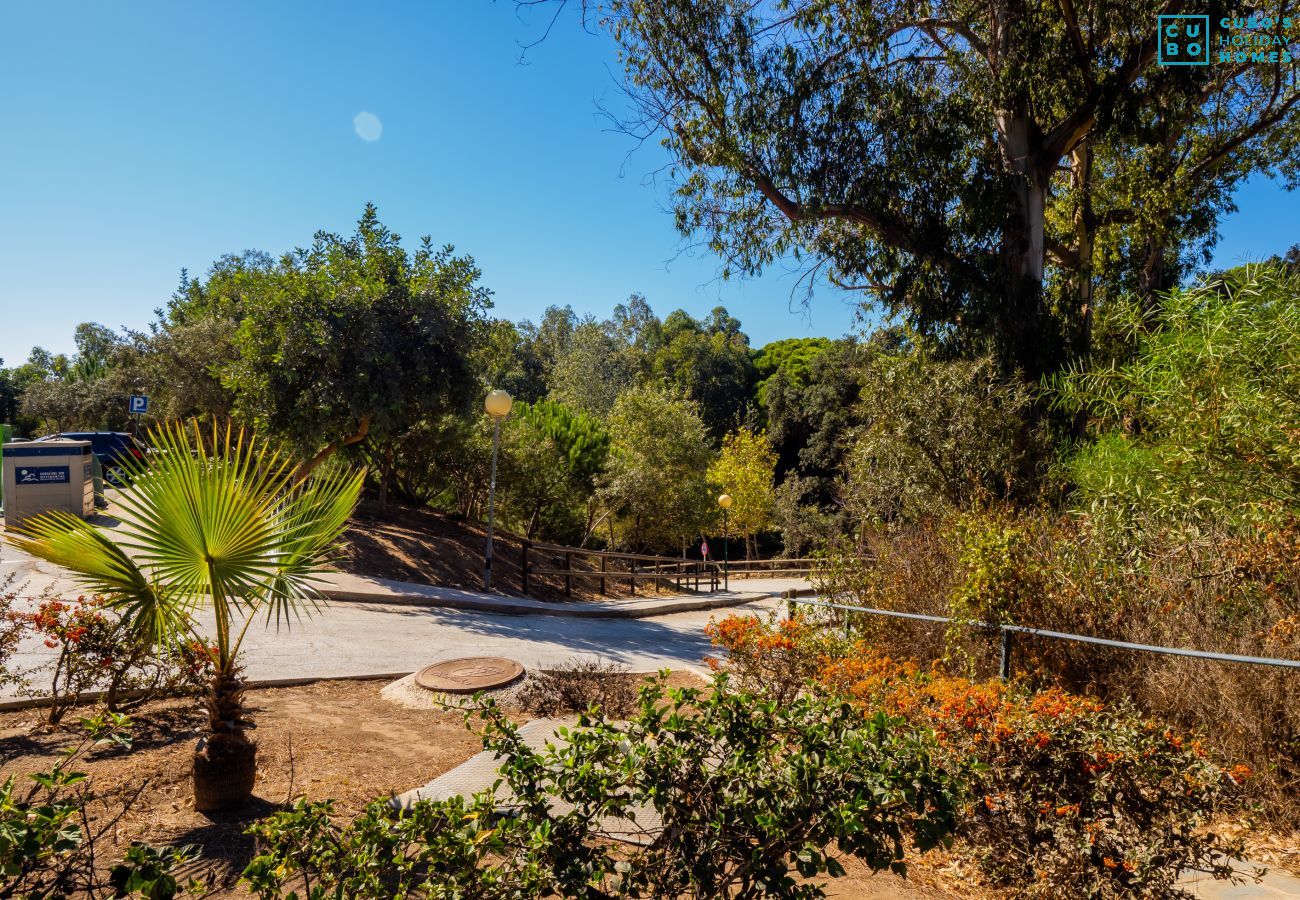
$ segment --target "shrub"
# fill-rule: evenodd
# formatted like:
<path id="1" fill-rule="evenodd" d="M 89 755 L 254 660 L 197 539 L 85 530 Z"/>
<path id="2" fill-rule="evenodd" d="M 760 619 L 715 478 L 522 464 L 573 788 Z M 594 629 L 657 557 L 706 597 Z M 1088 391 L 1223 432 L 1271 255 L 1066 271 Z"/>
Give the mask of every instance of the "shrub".
<path id="1" fill-rule="evenodd" d="M 957 758 L 972 763 L 971 801 L 959 831 L 987 878 L 1029 894 L 1105 897 L 1180 895 L 1173 885 L 1183 868 L 1195 868 L 1224 878 L 1232 873 L 1228 861 L 1242 849 L 1203 829 L 1210 817 L 1235 798 L 1239 782 L 1250 772 L 1243 767 L 1224 768 L 1211 760 L 1203 743 L 1139 717 L 1128 705 L 1111 706 L 1052 688 L 1034 693 L 996 681 L 979 682 L 917 671 L 916 666 L 873 657 L 861 646 L 862 655 L 829 663 L 821 678 L 854 697 L 869 712 L 884 711 L 933 728 L 940 745 Z"/>
<path id="2" fill-rule="evenodd" d="M 0 584 L 0 687 L 23 684 L 24 680 L 20 674 L 10 668 L 9 663 L 26 630 L 25 620 L 21 613 L 14 610 L 14 603 L 17 599 L 17 594 L 12 590 L 13 576 L 8 576 Z"/>
<path id="3" fill-rule="evenodd" d="M 1212 815 L 1236 800 L 1246 769 L 1217 765 L 1202 742 L 1140 718 L 1129 705 L 1110 705 L 1053 688 L 1035 692 L 994 680 L 977 681 L 924 670 L 916 663 L 879 656 L 865 640 L 851 646 L 820 634 L 804 619 L 793 626 L 749 617 L 725 620 L 716 631 L 739 651 L 728 658 L 742 672 L 792 671 L 819 660 L 814 682 L 854 701 L 865 718 L 884 715 L 933 734 L 950 769 L 969 773 L 969 796 L 958 834 L 989 880 L 1029 894 L 1105 897 L 1178 894 L 1172 885 L 1184 868 L 1199 868 L 1225 878 L 1230 872 L 1226 859 L 1241 849 L 1202 829 Z"/>
<path id="4" fill-rule="evenodd" d="M 821 584 L 840 603 L 972 619 L 994 619 L 1034 627 L 1156 645 L 1286 659 L 1300 659 L 1300 520 L 1243 533 L 1207 527 L 1196 533 L 1170 529 L 1145 531 L 1138 542 L 1119 537 L 1092 517 L 991 508 L 927 525 L 897 527 L 870 534 L 867 563 L 839 558 Z M 1186 730 L 1203 731 L 1219 756 L 1249 765 L 1257 774 L 1243 788 L 1250 801 L 1285 828 L 1300 821 L 1300 706 L 1295 703 L 1300 674 L 1292 670 L 1168 657 L 1017 635 L 1012 656 L 1013 670 L 1024 681 L 1110 698 L 1131 698 L 1141 711 Z M 923 663 L 946 657 L 949 674 L 990 675 L 996 671 L 999 647 L 990 632 L 851 614 L 851 626 L 881 655 Z"/>
<path id="5" fill-rule="evenodd" d="M 1300 431 L 1300 368 L 1300 275 L 1280 265 L 1247 266 L 1221 279 L 1164 296 L 1154 316 L 1138 302 L 1108 304 L 1106 327 L 1123 333 L 1133 347 L 1131 358 L 1069 373 L 1056 383 L 1058 405 L 1069 411 L 1084 411 L 1092 416 L 1093 442 L 1081 446 L 1064 466 L 1076 489 L 1075 502 L 1112 523 L 1140 528 L 1275 524 L 1300 514 L 1300 464 L 1296 436 Z"/>
<path id="6" fill-rule="evenodd" d="M 803 690 L 822 665 L 828 638 L 806 618 L 801 616 L 782 619 L 773 614 L 765 619 L 755 615 L 732 615 L 718 621 L 711 621 L 705 628 L 714 645 L 727 652 L 725 661 L 710 657 L 709 666 L 716 671 L 725 668 L 730 678 L 743 690 L 784 703 L 790 701 Z"/>
<path id="7" fill-rule="evenodd" d="M 70 708 L 77 706 L 87 692 L 104 690 L 106 706 L 112 711 L 129 708 L 154 697 L 196 694 L 210 676 L 214 658 L 211 647 L 196 639 L 167 651 L 138 634 L 114 614 L 105 611 L 103 598 L 79 596 L 72 602 L 51 598 L 44 599 L 33 614 L 16 614 L 48 648 L 60 651 L 51 672 L 49 722 L 58 722 Z"/>
<path id="8" fill-rule="evenodd" d="M 876 354 L 863 369 L 860 407 L 863 424 L 845 462 L 845 504 L 855 519 L 863 524 L 923 520 L 983 498 L 1025 497 L 1033 492 L 1035 470 L 1044 451 L 1044 437 L 1032 424 L 1033 390 L 1021 380 L 1002 378 L 993 359 L 937 360 L 927 349 L 912 349 L 902 352 Z"/>
<path id="9" fill-rule="evenodd" d="M 196 855 L 192 847 L 158 849 L 142 844 L 134 846 L 112 870 L 107 885 L 97 862 L 97 842 L 114 830 L 125 808 L 97 817 L 88 811 L 93 797 L 85 774 L 76 770 L 74 764 L 94 748 L 130 749 L 131 721 L 121 714 L 103 713 L 80 720 L 84 739 L 65 750 L 62 758 L 47 771 L 31 774 L 32 787 L 21 791 L 18 776 L 10 775 L 0 786 L 0 896 L 40 900 L 79 896 L 101 897 L 110 886 L 117 897 L 141 896 L 156 900 L 169 900 L 180 888 L 171 871 Z"/>
<path id="10" fill-rule="evenodd" d="M 632 677 L 625 666 L 600 661 L 574 658 L 556 669 L 542 671 L 530 676 L 519 695 L 519 703 L 533 713 L 544 716 L 584 712 L 594 705 L 609 716 L 617 718 L 628 715 L 635 707 L 637 694 Z"/>
<path id="11" fill-rule="evenodd" d="M 485 746 L 502 758 L 501 775 L 513 796 L 508 803 L 490 793 L 420 803 L 405 813 L 379 802 L 342 828 L 330 821 L 330 803 L 301 803 L 252 827 L 261 849 L 244 874 L 257 897 L 279 897 L 287 882 L 303 880 L 307 896 L 520 898 L 525 897 L 821 897 L 821 886 L 794 881 L 844 872 L 828 845 L 862 860 L 873 870 L 905 871 L 904 854 L 909 842 L 925 850 L 944 840 L 954 825 L 955 798 L 953 777 L 935 762 L 933 745 L 884 715 L 864 717 L 850 705 L 826 696 L 807 693 L 785 704 L 735 691 L 721 675 L 707 694 L 694 688 L 666 691 L 662 678 L 642 689 L 637 714 L 626 724 L 613 723 L 601 713 L 582 715 L 579 728 L 560 734 L 567 742 L 538 751 L 526 747 L 513 724 L 491 703 L 480 708 Z M 637 846 L 608 840 L 611 820 L 645 840 Z M 654 808 L 663 826 L 641 825 L 631 819 L 637 808 Z"/>

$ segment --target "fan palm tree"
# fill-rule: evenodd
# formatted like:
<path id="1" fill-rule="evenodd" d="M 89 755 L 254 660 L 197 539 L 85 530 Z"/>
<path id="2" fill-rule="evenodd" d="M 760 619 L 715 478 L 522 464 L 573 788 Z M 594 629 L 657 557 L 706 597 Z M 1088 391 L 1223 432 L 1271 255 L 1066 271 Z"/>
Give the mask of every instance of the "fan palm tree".
<path id="1" fill-rule="evenodd" d="M 239 650 L 250 625 L 260 617 L 279 626 L 317 605 L 319 580 L 361 492 L 363 473 L 318 474 L 309 481 L 297 480 L 292 460 L 241 431 L 214 423 L 211 428 L 174 423 L 149 432 L 154 451 L 131 471 L 130 484 L 118 496 L 121 525 L 110 532 L 66 513 L 50 513 L 25 521 L 20 532 L 6 534 L 6 540 L 21 550 L 70 570 L 80 587 L 103 597 L 138 639 L 171 649 L 211 639 L 212 672 L 205 699 L 209 722 L 194 757 L 195 805 L 202 810 L 233 808 L 249 800 L 255 779 L 256 745 L 245 732 L 250 725 L 244 705 Z M 209 608 L 215 624 L 210 636 L 203 631 L 197 614 Z"/>

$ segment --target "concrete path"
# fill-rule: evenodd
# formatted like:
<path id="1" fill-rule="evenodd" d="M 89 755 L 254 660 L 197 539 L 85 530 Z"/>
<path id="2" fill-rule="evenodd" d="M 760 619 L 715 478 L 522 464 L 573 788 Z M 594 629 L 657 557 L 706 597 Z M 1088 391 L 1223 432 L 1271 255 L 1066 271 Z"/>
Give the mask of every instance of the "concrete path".
<path id="1" fill-rule="evenodd" d="M 789 589 L 806 589 L 809 583 L 804 579 L 770 579 L 734 580 L 730 591 L 676 594 L 650 591 L 636 598 L 616 598 L 588 601 L 542 601 L 529 598 L 410 583 L 381 578 L 331 572 L 324 577 L 322 591 L 329 599 L 336 601 L 431 606 L 521 615 L 549 615 L 582 618 L 640 618 L 695 610 L 731 607 L 781 594 Z"/>
<path id="2" fill-rule="evenodd" d="M 580 618 L 527 614 L 506 615 L 484 611 L 373 602 L 353 603 L 336 601 L 325 604 L 315 615 L 279 630 L 255 622 L 244 641 L 246 676 L 252 680 L 352 676 L 413 671 L 432 663 L 461 656 L 496 655 L 516 659 L 527 668 L 550 667 L 575 657 L 598 658 L 627 665 L 632 671 L 651 672 L 663 668 L 700 670 L 711 645 L 703 630 L 711 618 L 727 615 L 727 609 L 683 611 L 649 618 Z M 46 585 L 69 590 L 63 574 L 6 546 L 0 553 L 0 584 L 6 574 L 15 574 L 28 583 L 24 595 L 36 594 Z M 26 669 L 50 664 L 54 653 L 37 641 L 28 641 L 20 647 L 13 664 Z M 735 598 L 739 611 L 760 611 L 780 605 L 774 598 L 746 604 L 749 596 Z M 12 689 L 5 689 L 0 698 L 18 696 Z M 200 620 L 210 630 L 210 620 L 205 614 Z"/>
<path id="3" fill-rule="evenodd" d="M 1179 886 L 1191 892 L 1195 897 L 1207 900 L 1277 900 L 1281 898 L 1300 898 L 1300 879 L 1279 870 L 1268 869 L 1260 884 L 1249 880 L 1239 884 L 1215 880 L 1206 875 L 1188 874 L 1179 881 Z M 1259 868 L 1269 869 L 1266 865 L 1255 866 L 1247 860 L 1236 867 L 1246 872 Z"/>
<path id="4" fill-rule="evenodd" d="M 408 809 L 419 800 L 441 800 L 458 795 L 466 797 L 489 790 L 501 779 L 498 773 L 500 761 L 494 751 L 482 751 L 464 763 L 421 787 L 411 790 L 392 799 L 391 803 L 395 808 Z M 606 817 L 599 825 L 598 832 L 604 837 L 635 844 L 647 844 L 662 832 L 663 826 L 658 813 L 653 807 L 640 806 L 631 808 L 633 818 Z M 563 748 L 567 742 L 556 733 L 559 728 L 571 726 L 576 719 L 536 719 L 520 727 L 519 732 L 526 746 L 539 751 L 549 742 Z M 501 784 L 494 795 L 504 807 L 510 807 L 514 797 L 508 786 Z M 554 815 L 563 815 L 573 810 L 573 805 L 553 798 L 548 806 Z"/>

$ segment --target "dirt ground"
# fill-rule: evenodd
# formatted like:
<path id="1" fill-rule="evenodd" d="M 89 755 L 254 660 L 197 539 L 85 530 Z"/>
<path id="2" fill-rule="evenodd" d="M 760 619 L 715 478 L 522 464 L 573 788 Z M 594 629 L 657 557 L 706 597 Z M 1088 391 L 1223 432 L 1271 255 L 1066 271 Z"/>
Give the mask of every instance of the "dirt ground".
<path id="1" fill-rule="evenodd" d="M 378 697 L 384 682 L 322 682 L 309 685 L 249 692 L 259 749 L 256 801 L 244 814 L 207 816 L 192 810 L 189 763 L 203 717 L 191 700 L 155 702 L 134 713 L 135 741 L 131 752 L 95 752 L 79 764 L 105 805 L 94 812 L 101 817 L 120 807 L 122 798 L 142 788 L 138 801 L 118 822 L 107 855 L 116 856 L 133 840 L 146 839 L 156 844 L 199 844 L 204 857 L 195 870 L 215 886 L 229 887 L 253 853 L 252 840 L 241 833 L 250 821 L 271 812 L 291 797 L 335 798 L 340 814 L 355 814 L 374 798 L 414 787 L 457 765 L 481 749 L 478 739 L 466 729 L 461 715 L 442 711 L 401 709 Z M 74 733 L 41 727 L 41 711 L 0 713 L 0 777 L 39 770 L 54 761 L 60 749 L 76 741 Z"/>
<path id="2" fill-rule="evenodd" d="M 203 878 L 218 897 L 246 897 L 237 876 L 254 852 L 253 840 L 242 833 L 250 822 L 273 812 L 291 798 L 334 799 L 340 817 L 358 813 L 373 799 L 419 786 L 468 759 L 482 748 L 457 712 L 403 708 L 381 698 L 382 681 L 337 681 L 249 692 L 260 752 L 255 804 L 241 814 L 205 815 L 192 810 L 189 761 L 203 719 L 192 700 L 155 701 L 134 712 L 135 742 L 131 751 L 95 751 L 76 766 L 88 774 L 97 802 L 91 809 L 97 823 L 120 811 L 123 799 L 139 790 L 139 798 L 112 830 L 103 855 L 111 864 L 134 839 L 159 844 L 199 844 L 203 857 L 185 873 Z M 0 778 L 46 769 L 76 737 L 72 729 L 44 727 L 42 710 L 0 712 Z M 852 876 L 835 882 L 831 896 L 847 900 L 953 897 L 936 873 L 919 868 L 908 882 L 888 875 L 872 876 L 851 860 L 845 862 Z M 676 684 L 694 680 L 694 675 L 674 675 Z"/>

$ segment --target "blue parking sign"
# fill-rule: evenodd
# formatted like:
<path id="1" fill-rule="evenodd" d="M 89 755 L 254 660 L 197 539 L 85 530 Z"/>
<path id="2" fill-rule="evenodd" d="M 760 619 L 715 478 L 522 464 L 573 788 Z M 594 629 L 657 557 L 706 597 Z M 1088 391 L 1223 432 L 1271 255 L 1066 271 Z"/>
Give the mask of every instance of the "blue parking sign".
<path id="1" fill-rule="evenodd" d="M 142 415 L 146 413 L 148 409 L 148 397 L 141 395 L 131 395 L 129 402 L 129 413 L 135 415 Z"/>

